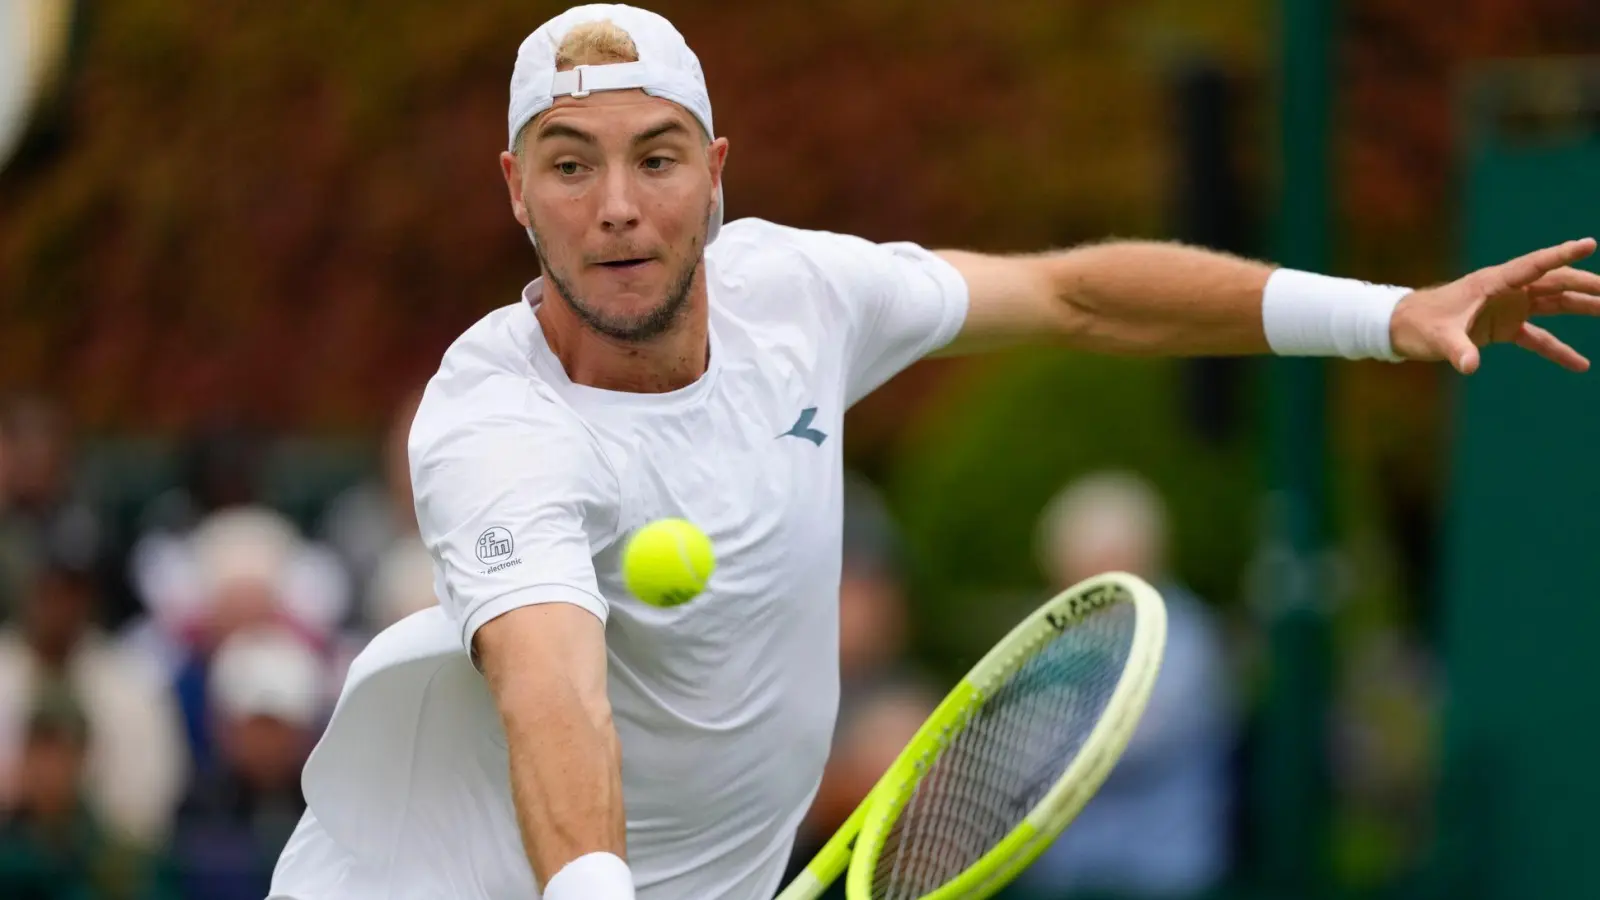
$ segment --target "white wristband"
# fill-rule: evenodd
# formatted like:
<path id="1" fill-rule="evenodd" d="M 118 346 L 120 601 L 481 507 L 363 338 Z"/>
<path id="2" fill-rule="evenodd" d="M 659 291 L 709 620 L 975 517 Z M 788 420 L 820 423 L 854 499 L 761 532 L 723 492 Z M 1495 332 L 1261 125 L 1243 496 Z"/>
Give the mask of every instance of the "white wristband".
<path id="1" fill-rule="evenodd" d="M 1352 359 L 1371 358 L 1398 361 L 1391 344 L 1390 325 L 1393 312 L 1400 299 L 1413 291 L 1409 288 L 1376 284 L 1282 268 L 1270 275 L 1263 296 L 1262 314 L 1266 338 L 1274 354 L 1286 356 L 1339 356 Z"/>
<path id="2" fill-rule="evenodd" d="M 616 855 L 605 852 L 593 852 L 571 861 L 551 877 L 542 894 L 543 900 L 635 900 L 635 890 L 630 869 L 624 861 Z"/>

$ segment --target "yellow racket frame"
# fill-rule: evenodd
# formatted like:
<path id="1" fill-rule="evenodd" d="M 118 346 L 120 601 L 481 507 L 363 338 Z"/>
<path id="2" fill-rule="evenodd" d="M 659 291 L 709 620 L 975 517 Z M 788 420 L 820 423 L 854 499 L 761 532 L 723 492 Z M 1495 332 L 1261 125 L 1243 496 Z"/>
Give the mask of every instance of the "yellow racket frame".
<path id="1" fill-rule="evenodd" d="M 963 729 L 974 711 L 1042 648 L 1093 612 L 1115 603 L 1130 602 L 1135 610 L 1134 634 L 1125 667 L 1103 714 L 1074 759 L 1047 794 L 1012 832 L 961 874 L 922 899 L 931 900 L 982 900 L 994 894 L 1024 870 L 1071 822 L 1104 781 L 1125 748 L 1144 711 L 1160 666 L 1166 638 L 1166 610 L 1159 593 L 1145 581 L 1129 573 L 1111 572 L 1089 578 L 1052 598 L 1019 624 L 980 660 L 943 700 L 843 826 L 776 900 L 815 900 L 842 874 L 846 874 L 847 900 L 871 900 L 872 879 L 890 829 L 920 780 L 955 733 Z"/>

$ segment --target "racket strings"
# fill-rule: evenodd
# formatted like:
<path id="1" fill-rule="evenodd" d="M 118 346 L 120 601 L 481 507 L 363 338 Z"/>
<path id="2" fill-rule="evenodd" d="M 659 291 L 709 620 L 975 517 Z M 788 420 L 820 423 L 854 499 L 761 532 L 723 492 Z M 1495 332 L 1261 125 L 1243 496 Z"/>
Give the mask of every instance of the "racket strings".
<path id="1" fill-rule="evenodd" d="M 1130 656 L 1137 612 L 1131 604 L 1120 603 L 1090 615 L 1045 645 L 983 702 L 969 709 L 928 765 L 891 828 L 874 874 L 873 900 L 918 900 L 963 873 L 1019 826 L 1058 781 L 1075 758 L 1106 709 Z"/>

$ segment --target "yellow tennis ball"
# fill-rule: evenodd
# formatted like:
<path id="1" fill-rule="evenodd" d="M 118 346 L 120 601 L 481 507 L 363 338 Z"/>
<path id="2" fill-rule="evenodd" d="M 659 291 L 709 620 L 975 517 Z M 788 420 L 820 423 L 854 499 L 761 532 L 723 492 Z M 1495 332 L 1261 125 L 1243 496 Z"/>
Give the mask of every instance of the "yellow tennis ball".
<path id="1" fill-rule="evenodd" d="M 692 523 L 680 518 L 670 518 L 648 523 L 630 539 L 623 552 L 622 569 L 627 589 L 645 603 L 663 607 L 678 606 L 691 600 L 703 591 L 715 568 L 715 559 L 711 543 L 707 535 Z"/>

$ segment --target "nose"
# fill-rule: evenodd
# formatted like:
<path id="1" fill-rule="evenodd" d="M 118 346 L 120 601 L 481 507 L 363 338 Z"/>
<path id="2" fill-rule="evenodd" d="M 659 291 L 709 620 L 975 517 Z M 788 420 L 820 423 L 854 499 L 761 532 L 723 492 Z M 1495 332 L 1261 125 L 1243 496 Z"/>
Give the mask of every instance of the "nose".
<path id="1" fill-rule="evenodd" d="M 599 187 L 601 192 L 599 211 L 601 226 L 607 232 L 625 231 L 639 225 L 639 208 L 634 192 L 634 184 L 627 167 L 612 167 L 607 169 Z"/>

